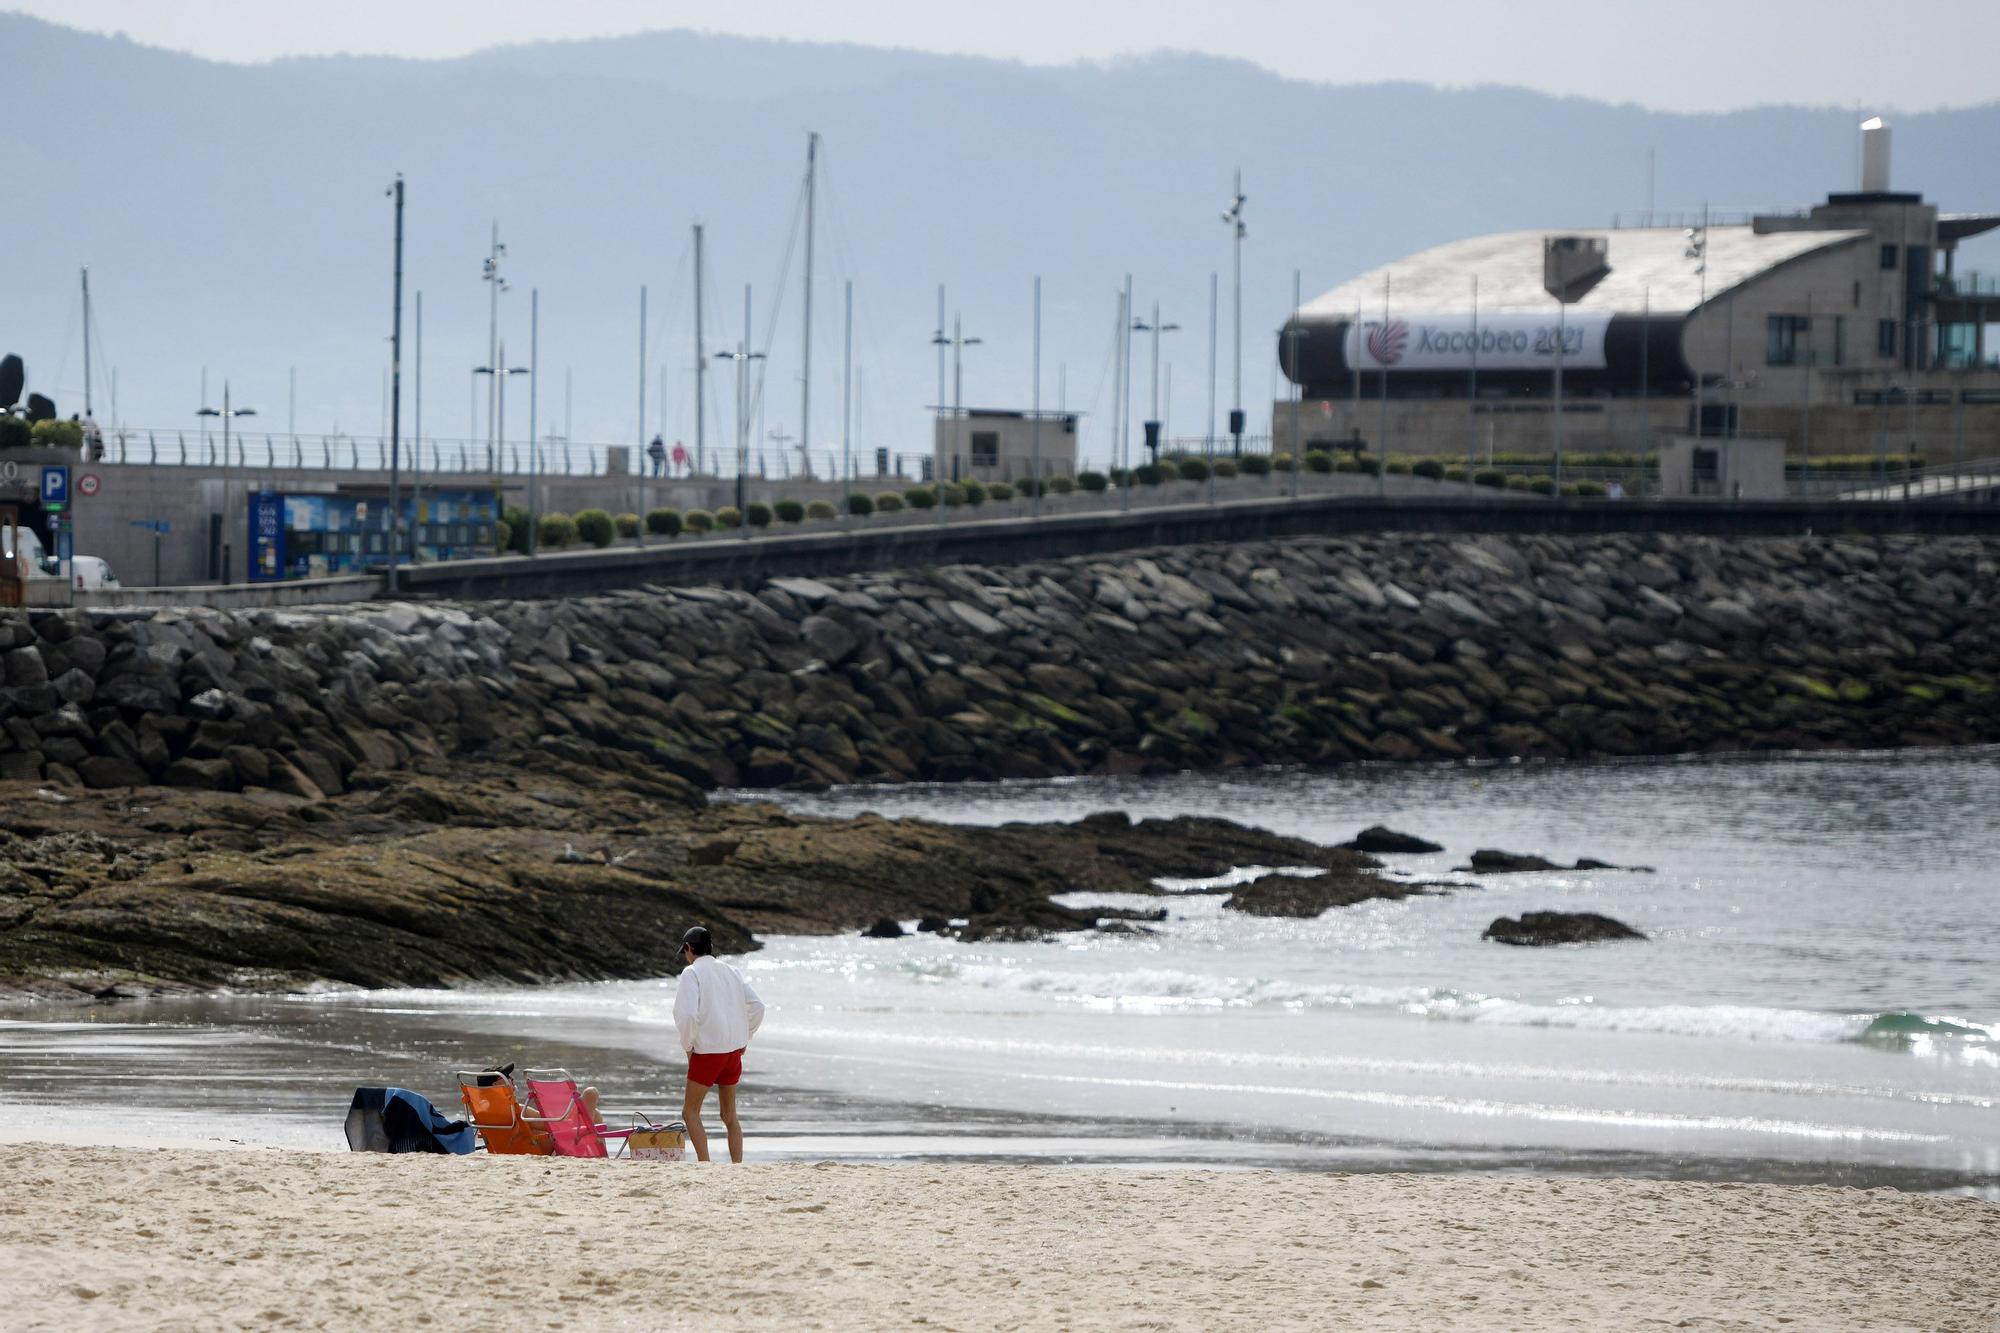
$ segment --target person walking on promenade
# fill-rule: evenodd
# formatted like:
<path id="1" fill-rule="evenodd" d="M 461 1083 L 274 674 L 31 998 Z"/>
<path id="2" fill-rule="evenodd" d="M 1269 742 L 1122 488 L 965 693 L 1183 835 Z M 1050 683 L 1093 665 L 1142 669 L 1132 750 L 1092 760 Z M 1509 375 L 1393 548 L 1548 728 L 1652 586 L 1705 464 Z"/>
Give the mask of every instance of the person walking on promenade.
<path id="1" fill-rule="evenodd" d="M 667 453 L 662 437 L 657 434 L 647 447 L 647 453 L 651 466 L 651 472 L 654 477 L 660 477 L 664 471 Z"/>
<path id="2" fill-rule="evenodd" d="M 699 1161 L 710 1161 L 707 1139 L 700 1112 L 711 1086 L 717 1090 L 720 1115 L 726 1130 L 730 1161 L 743 1162 L 743 1138 L 735 1104 L 744 1048 L 762 1023 L 766 1006 L 737 970 L 715 958 L 709 929 L 698 925 L 684 932 L 682 954 L 684 968 L 679 977 L 674 1007 L 675 1023 L 689 1060 L 682 1118 Z"/>

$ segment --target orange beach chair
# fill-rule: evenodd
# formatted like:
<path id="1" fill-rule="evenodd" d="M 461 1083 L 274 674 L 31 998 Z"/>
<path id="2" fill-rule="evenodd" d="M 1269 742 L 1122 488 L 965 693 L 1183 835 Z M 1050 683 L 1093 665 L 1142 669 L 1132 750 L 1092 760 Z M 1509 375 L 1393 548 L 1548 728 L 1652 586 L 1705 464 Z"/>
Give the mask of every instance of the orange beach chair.
<path id="1" fill-rule="evenodd" d="M 495 1070 L 482 1071 L 457 1071 L 456 1076 L 469 1122 L 479 1135 L 489 1153 L 508 1155 L 550 1155 L 557 1151 L 552 1137 L 531 1123 L 519 1100 L 511 1074 Z"/>

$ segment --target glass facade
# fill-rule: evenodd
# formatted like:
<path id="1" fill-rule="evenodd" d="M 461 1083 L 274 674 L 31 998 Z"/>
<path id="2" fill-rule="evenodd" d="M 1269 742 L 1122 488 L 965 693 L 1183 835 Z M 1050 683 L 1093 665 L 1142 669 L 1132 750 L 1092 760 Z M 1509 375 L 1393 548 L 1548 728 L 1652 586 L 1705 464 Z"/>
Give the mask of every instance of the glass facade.
<path id="1" fill-rule="evenodd" d="M 390 548 L 389 504 L 383 496 L 262 492 L 249 497 L 251 544 L 250 579 L 260 581 L 326 577 L 354 573 L 388 561 Z M 488 556 L 495 553 L 496 500 L 490 491 L 426 491 L 421 501 L 405 498 L 402 512 L 419 560 L 432 561 Z"/>

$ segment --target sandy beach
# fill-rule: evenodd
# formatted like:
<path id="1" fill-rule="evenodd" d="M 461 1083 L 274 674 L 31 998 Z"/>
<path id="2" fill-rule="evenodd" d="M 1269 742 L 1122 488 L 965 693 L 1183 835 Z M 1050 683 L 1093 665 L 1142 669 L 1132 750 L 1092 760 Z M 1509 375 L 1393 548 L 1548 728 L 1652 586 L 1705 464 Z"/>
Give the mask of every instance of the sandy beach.
<path id="1" fill-rule="evenodd" d="M 2000 1322 L 2000 1208 L 1975 1201 L 1874 1191 L 1555 1178 L 1136 1171 L 1058 1168 L 789 1165 L 703 1168 L 679 1164 L 19 1145 L 0 1148 L 0 1271 L 11 1323 L 24 1327 L 352 1326 L 365 1321 L 488 1327 L 851 1327 L 920 1324 L 948 1328 L 1337 1326 L 1388 1329 L 1696 1328 L 1990 1329 Z"/>

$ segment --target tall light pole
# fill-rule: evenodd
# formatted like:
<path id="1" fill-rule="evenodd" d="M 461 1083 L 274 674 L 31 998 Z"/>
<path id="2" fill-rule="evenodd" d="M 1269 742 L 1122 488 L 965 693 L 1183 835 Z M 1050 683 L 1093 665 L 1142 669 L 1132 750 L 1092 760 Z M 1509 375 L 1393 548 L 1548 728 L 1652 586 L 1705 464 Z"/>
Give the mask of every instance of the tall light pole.
<path id="1" fill-rule="evenodd" d="M 226 584 L 230 582 L 231 550 L 229 536 L 233 498 L 233 481 L 230 466 L 229 438 L 231 419 L 257 415 L 254 408 L 232 408 L 229 382 L 225 379 L 222 408 L 218 409 L 206 406 L 198 409 L 196 416 L 204 418 L 220 418 L 222 427 L 222 457 L 225 488 L 223 506 L 224 536 L 219 583 Z"/>
<path id="2" fill-rule="evenodd" d="M 962 351 L 964 347 L 980 345 L 984 340 L 977 337 L 968 338 L 963 335 L 961 317 L 955 313 L 953 317 L 952 334 L 947 340 L 941 332 L 931 341 L 940 347 L 940 356 L 945 346 L 951 347 L 951 364 L 953 387 L 952 417 L 953 425 L 950 438 L 954 469 L 956 473 L 962 433 Z M 948 507 L 940 502 L 939 507 L 941 520 Z M 941 485 L 945 479 L 941 477 L 937 480 Z M 955 474 L 950 480 L 958 480 Z"/>
<path id="3" fill-rule="evenodd" d="M 489 471 L 497 475 L 504 443 L 505 378 L 517 375 L 529 375 L 529 367 L 505 367 L 505 350 L 503 342 L 498 345 L 496 361 L 488 366 L 475 367 L 473 374 L 493 377 L 490 392 L 495 404 L 493 443 L 489 447 Z"/>
<path id="4" fill-rule="evenodd" d="M 398 590 L 399 564 L 402 556 L 404 525 L 401 509 L 400 440 L 403 249 L 404 181 L 399 172 L 390 190 L 394 200 L 394 254 L 390 442 L 390 549 L 386 585 L 392 595 Z"/>
<path id="5" fill-rule="evenodd" d="M 507 254 L 505 245 L 499 241 L 497 220 L 493 222 L 489 255 L 483 263 L 482 280 L 489 284 L 489 367 L 500 365 L 501 357 L 497 329 L 497 303 L 499 294 L 509 289 L 501 273 L 500 262 Z M 489 386 L 489 440 L 487 472 L 495 472 L 499 441 L 497 430 L 497 413 L 500 395 L 500 384 L 497 376 Z"/>
<path id="6" fill-rule="evenodd" d="M 1144 424 L 1145 445 L 1154 464 L 1158 462 L 1161 443 L 1160 380 L 1160 338 L 1163 333 L 1178 331 L 1181 325 L 1161 322 L 1158 305 L 1156 301 L 1152 308 L 1152 317 L 1150 321 L 1135 319 L 1130 323 L 1133 332 L 1150 332 L 1151 338 L 1150 417 Z"/>
<path id="7" fill-rule="evenodd" d="M 1205 427 L 1205 446 L 1204 455 L 1209 471 L 1207 480 L 1208 500 L 1213 504 L 1215 494 L 1214 461 L 1217 363 L 1218 301 L 1218 275 L 1212 271 L 1210 286 L 1208 406 Z"/>
<path id="8" fill-rule="evenodd" d="M 736 432 L 737 436 L 736 505 L 743 537 L 747 540 L 752 532 L 747 517 L 747 499 L 746 482 L 749 402 L 748 379 L 748 365 L 750 361 L 764 359 L 764 354 L 750 352 L 751 289 L 746 283 L 744 299 L 744 338 L 735 351 L 719 351 L 714 354 L 716 359 L 735 361 L 737 373 Z"/>
<path id="9" fill-rule="evenodd" d="M 1229 421 L 1229 431 L 1233 440 L 1233 454 L 1240 457 L 1245 420 L 1242 403 L 1241 249 L 1246 230 L 1243 218 L 1243 209 L 1247 199 L 1241 188 L 1240 169 L 1236 174 L 1231 205 L 1222 213 L 1222 220 L 1231 227 L 1233 247 L 1234 321 L 1234 383 L 1233 404 Z"/>
<path id="10" fill-rule="evenodd" d="M 530 444 L 528 498 L 529 530 L 527 537 L 528 553 L 532 556 L 538 551 L 538 490 L 539 472 L 538 411 L 538 288 L 531 288 L 530 358 L 529 369 L 530 407 Z"/>

